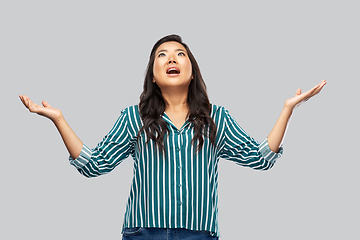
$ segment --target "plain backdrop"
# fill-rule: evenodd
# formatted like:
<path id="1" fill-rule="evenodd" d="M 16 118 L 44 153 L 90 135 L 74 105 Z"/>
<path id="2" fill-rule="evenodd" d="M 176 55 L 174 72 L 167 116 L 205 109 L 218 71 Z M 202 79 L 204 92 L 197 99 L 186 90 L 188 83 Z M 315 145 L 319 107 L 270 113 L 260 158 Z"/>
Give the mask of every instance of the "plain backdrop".
<path id="1" fill-rule="evenodd" d="M 121 228 L 132 177 L 133 160 L 128 158 L 109 174 L 87 180 L 68 163 L 68 154 L 56 129 L 49 120 L 28 112 L 18 98 L 18 94 L 25 94 L 38 104 L 45 100 L 62 111 L 69 124 L 83 141 L 93 148 L 113 126 L 122 109 L 138 103 L 150 51 L 155 42 L 163 36 L 174 33 L 181 35 L 196 57 L 207 85 L 210 100 L 213 104 L 225 106 L 245 131 L 260 142 L 271 130 L 281 111 L 284 101 L 294 95 L 298 87 L 306 91 L 325 78 L 328 83 L 320 94 L 295 110 L 285 138 L 283 155 L 270 171 L 258 171 L 221 159 L 219 165 L 219 221 L 221 239 L 359 239 L 359 149 L 359 85 L 360 47 L 358 2 L 345 0 L 259 1 L 97 1 L 90 0 L 33 1 L 16 1 L 6 0 L 0 2 L 1 156 L 0 239 L 121 239 Z"/>

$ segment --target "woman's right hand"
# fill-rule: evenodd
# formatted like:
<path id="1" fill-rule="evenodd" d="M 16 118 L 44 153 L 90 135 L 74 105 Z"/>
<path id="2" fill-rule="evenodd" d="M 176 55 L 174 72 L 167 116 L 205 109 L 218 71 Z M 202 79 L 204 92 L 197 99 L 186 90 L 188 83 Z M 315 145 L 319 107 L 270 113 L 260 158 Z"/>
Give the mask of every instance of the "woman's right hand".
<path id="1" fill-rule="evenodd" d="M 82 142 L 73 131 L 67 123 L 64 118 L 61 111 L 58 109 L 51 107 L 50 104 L 45 101 L 42 102 L 43 107 L 33 102 L 25 95 L 20 95 L 19 97 L 25 106 L 30 112 L 35 113 L 48 118 L 53 121 L 59 132 L 65 144 L 65 145 L 73 159 L 75 159 L 79 156 L 83 146 Z"/>
<path id="2" fill-rule="evenodd" d="M 42 103 L 43 106 L 37 104 L 32 102 L 27 95 L 19 95 L 20 98 L 25 107 L 29 109 L 30 112 L 39 114 L 40 115 L 48 118 L 54 122 L 55 122 L 62 118 L 62 112 L 58 109 L 51 107 L 51 106 L 48 102 L 44 101 Z"/>

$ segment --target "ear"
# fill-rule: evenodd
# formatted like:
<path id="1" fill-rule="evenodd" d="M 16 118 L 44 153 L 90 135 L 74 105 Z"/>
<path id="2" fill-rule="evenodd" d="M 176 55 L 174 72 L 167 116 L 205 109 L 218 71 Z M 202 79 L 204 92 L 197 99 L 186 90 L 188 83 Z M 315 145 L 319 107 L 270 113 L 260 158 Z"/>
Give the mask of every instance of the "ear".
<path id="1" fill-rule="evenodd" d="M 152 82 L 155 83 L 156 82 L 155 79 L 154 77 Z"/>

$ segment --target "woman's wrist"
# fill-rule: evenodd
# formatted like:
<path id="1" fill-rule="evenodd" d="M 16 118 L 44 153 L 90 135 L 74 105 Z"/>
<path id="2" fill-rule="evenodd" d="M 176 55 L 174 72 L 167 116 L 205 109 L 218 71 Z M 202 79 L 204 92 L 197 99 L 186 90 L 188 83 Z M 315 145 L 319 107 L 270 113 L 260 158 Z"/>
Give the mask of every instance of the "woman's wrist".
<path id="1" fill-rule="evenodd" d="M 294 106 L 287 105 L 286 101 L 283 107 L 283 110 L 281 110 L 285 113 L 289 115 L 292 115 L 294 108 Z"/>
<path id="2" fill-rule="evenodd" d="M 61 110 L 60 113 L 58 116 L 54 116 L 53 118 L 50 118 L 51 120 L 56 126 L 62 123 L 63 122 L 65 122 L 65 120 L 63 116 Z"/>

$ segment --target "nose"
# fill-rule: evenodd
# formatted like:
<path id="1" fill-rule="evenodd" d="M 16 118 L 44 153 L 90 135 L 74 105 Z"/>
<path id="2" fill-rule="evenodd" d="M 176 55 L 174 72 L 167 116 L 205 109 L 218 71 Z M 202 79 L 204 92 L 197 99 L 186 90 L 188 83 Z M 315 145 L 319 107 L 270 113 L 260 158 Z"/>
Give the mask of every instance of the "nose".
<path id="1" fill-rule="evenodd" d="M 175 65 L 177 63 L 175 59 L 172 57 L 171 57 L 168 62 L 168 64 L 174 63 Z"/>

